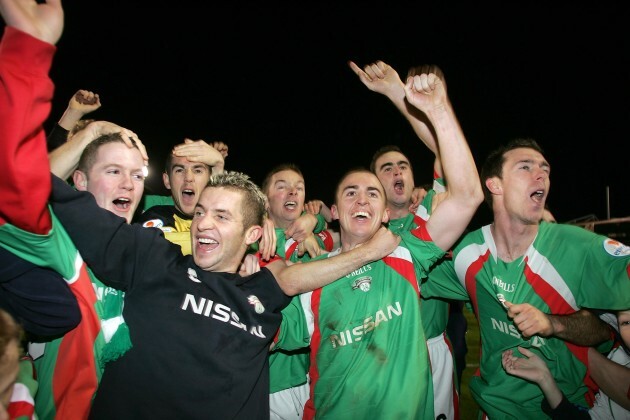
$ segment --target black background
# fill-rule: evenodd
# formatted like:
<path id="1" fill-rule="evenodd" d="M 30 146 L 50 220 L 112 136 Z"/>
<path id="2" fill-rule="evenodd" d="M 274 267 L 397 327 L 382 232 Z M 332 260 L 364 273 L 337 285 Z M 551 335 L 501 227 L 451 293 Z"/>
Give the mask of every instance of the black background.
<path id="1" fill-rule="evenodd" d="M 307 183 L 307 199 L 320 198 L 330 203 L 337 178 L 350 167 L 369 164 L 372 153 L 383 144 L 396 143 L 411 157 L 417 184 L 431 181 L 432 157 L 388 99 L 366 89 L 346 64 L 350 58 L 361 66 L 380 59 L 392 65 L 404 79 L 409 67 L 425 63 L 436 64 L 444 70 L 452 102 L 479 167 L 490 149 L 515 137 L 533 137 L 543 146 L 552 168 L 552 187 L 548 203 L 559 222 L 591 215 L 607 219 L 607 186 L 611 217 L 630 216 L 627 177 L 630 115 L 629 18 L 621 6 L 521 6 L 478 8 L 449 5 L 356 3 L 342 6 L 299 4 L 289 7 L 256 5 L 223 6 L 206 2 L 153 3 L 65 1 L 66 28 L 60 41 L 51 74 L 56 85 L 55 99 L 47 130 L 60 117 L 71 95 L 79 88 L 99 92 L 103 106 L 88 117 L 112 121 L 136 131 L 149 150 L 152 174 L 147 182 L 149 192 L 164 193 L 160 174 L 166 152 L 186 138 L 224 141 L 230 148 L 225 168 L 249 173 L 257 183 L 274 164 L 292 161 L 302 167 Z M 483 203 L 473 224 L 488 223 L 490 214 Z"/>

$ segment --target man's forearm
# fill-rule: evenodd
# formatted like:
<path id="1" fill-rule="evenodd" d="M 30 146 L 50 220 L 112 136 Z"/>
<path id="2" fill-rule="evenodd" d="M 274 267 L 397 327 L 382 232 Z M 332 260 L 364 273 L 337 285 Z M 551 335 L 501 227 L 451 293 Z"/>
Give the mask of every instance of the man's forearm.
<path id="1" fill-rule="evenodd" d="M 580 346 L 596 346 L 610 339 L 611 337 L 611 331 L 609 326 L 590 311 L 583 309 L 568 315 L 548 315 L 550 319 L 553 329 L 552 335 Z"/>
<path id="2" fill-rule="evenodd" d="M 314 290 L 323 287 L 361 267 L 375 260 L 374 256 L 371 256 L 366 247 L 361 246 L 347 252 L 343 252 L 335 256 L 318 260 L 295 264 L 283 270 L 277 279 L 278 282 L 285 293 L 290 296 Z"/>

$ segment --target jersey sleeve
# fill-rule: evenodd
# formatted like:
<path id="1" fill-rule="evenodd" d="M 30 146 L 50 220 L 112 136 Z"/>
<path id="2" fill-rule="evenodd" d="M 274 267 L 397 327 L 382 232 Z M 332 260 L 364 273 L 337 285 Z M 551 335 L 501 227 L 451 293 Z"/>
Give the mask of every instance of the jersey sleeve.
<path id="1" fill-rule="evenodd" d="M 273 349 L 294 350 L 310 346 L 311 332 L 309 328 L 308 318 L 303 306 L 303 302 L 310 301 L 311 292 L 300 295 L 294 296 L 289 305 L 282 310 L 282 323 L 274 339 L 274 345 Z"/>
<path id="2" fill-rule="evenodd" d="M 429 271 L 427 280 L 421 285 L 421 295 L 426 298 L 435 297 L 458 300 L 469 300 L 468 294 L 465 288 L 459 280 L 455 270 L 452 258 L 443 258 Z"/>
<path id="3" fill-rule="evenodd" d="M 49 166 L 43 123 L 49 115 L 54 86 L 48 75 L 56 49 L 54 45 L 43 42 L 11 26 L 6 26 L 0 44 L 0 130 L 2 137 L 0 144 L 0 167 L 3 171 L 0 177 L 0 189 L 2 196 L 0 203 L 0 225 L 8 222 L 29 231 L 43 234 L 51 228 L 51 220 L 47 206 L 50 189 Z"/>
<path id="4" fill-rule="evenodd" d="M 599 309 L 622 310 L 630 308 L 630 247 L 616 240 L 600 235 L 592 235 L 586 256 L 582 261 L 582 269 L 581 282 L 578 288 L 578 294 L 576 298 L 580 306 Z M 602 293 L 602 290 L 608 290 L 610 293 Z"/>

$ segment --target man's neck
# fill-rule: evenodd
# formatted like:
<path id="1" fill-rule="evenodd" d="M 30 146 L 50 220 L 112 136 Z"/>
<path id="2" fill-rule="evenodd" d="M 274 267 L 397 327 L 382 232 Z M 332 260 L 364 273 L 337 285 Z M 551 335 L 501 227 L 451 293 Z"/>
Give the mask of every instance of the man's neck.
<path id="1" fill-rule="evenodd" d="M 497 250 L 498 256 L 502 261 L 511 262 L 521 258 L 526 252 L 533 242 L 538 232 L 539 224 L 528 224 L 511 220 L 495 219 L 491 226 L 491 230 Z"/>
<path id="2" fill-rule="evenodd" d="M 409 205 L 404 206 L 400 206 L 396 205 L 396 206 L 390 204 L 389 203 L 388 208 L 390 212 L 390 220 L 393 219 L 398 219 L 406 217 L 410 212 L 409 210 L 410 202 Z"/>

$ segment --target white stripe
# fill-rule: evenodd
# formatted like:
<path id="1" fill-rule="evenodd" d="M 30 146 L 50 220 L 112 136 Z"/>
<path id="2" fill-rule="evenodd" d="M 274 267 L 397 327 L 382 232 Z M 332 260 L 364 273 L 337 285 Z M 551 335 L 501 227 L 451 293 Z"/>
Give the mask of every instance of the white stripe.
<path id="1" fill-rule="evenodd" d="M 83 265 L 83 261 L 81 256 L 79 252 L 77 251 L 75 258 L 74 265 L 75 269 L 72 277 L 68 279 L 65 279 L 68 284 L 72 284 L 78 280 L 80 273 L 80 269 Z"/>
<path id="2" fill-rule="evenodd" d="M 109 342 L 117 330 L 120 325 L 124 323 L 124 318 L 120 315 L 115 317 L 101 321 L 101 326 L 103 334 L 104 339 L 106 343 L 110 343 Z"/>
<path id="3" fill-rule="evenodd" d="M 478 244 L 473 243 L 465 247 L 458 253 L 454 262 L 454 268 L 458 278 L 463 287 L 466 288 L 465 276 L 469 267 L 488 251 L 488 243 Z"/>
<path id="4" fill-rule="evenodd" d="M 14 386 L 10 401 L 12 403 L 21 402 L 25 402 L 31 405 L 34 405 L 34 401 L 26 385 L 22 384 L 23 383 L 15 382 Z"/>
<path id="5" fill-rule="evenodd" d="M 571 291 L 559 273 L 555 269 L 548 259 L 537 251 L 532 245 L 526 253 L 528 260 L 528 265 L 532 271 L 540 276 L 542 280 L 549 284 L 557 293 L 561 295 L 564 299 L 576 312 L 579 308 Z"/>

